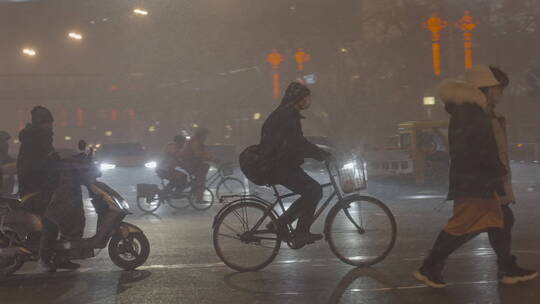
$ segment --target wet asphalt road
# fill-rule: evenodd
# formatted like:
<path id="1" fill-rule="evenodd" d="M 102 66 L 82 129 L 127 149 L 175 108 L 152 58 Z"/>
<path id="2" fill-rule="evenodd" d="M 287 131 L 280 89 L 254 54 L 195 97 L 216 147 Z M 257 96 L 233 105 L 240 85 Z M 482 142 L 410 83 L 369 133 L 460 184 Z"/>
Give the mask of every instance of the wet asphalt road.
<path id="1" fill-rule="evenodd" d="M 125 220 L 142 228 L 150 239 L 151 254 L 146 264 L 137 271 L 123 272 L 111 263 L 105 249 L 95 258 L 82 261 L 82 269 L 74 272 L 61 272 L 49 275 L 36 273 L 33 263 L 27 263 L 20 272 L 0 283 L 0 303 L 219 303 L 476 303 L 540 303 L 540 280 L 514 286 L 503 286 L 497 283 L 495 257 L 489 246 L 487 235 L 481 235 L 456 252 L 448 261 L 445 276 L 450 286 L 443 290 L 434 290 L 417 283 L 411 275 L 421 262 L 422 258 L 451 212 L 451 203 L 441 204 L 442 197 L 430 192 L 384 199 L 395 215 L 398 226 L 398 238 L 395 248 L 385 260 L 370 268 L 354 269 L 335 258 L 324 241 L 296 251 L 283 246 L 274 263 L 257 273 L 238 273 L 224 266 L 215 255 L 211 240 L 211 220 L 219 209 L 218 205 L 203 213 L 190 209 L 178 211 L 164 205 L 153 215 L 144 215 L 132 204 L 134 214 Z M 539 231 L 540 215 L 538 203 L 540 194 L 530 190 L 527 183 L 516 186 L 519 202 L 514 208 L 517 222 L 514 231 L 514 251 L 522 265 L 540 269 L 540 252 Z M 136 172 L 119 170 L 113 174 L 108 172 L 102 180 L 120 190 L 131 203 L 135 195 L 133 185 L 138 182 L 155 182 L 152 175 L 140 170 Z M 323 231 L 320 219 L 313 231 Z M 90 214 L 90 231 L 94 216 Z"/>

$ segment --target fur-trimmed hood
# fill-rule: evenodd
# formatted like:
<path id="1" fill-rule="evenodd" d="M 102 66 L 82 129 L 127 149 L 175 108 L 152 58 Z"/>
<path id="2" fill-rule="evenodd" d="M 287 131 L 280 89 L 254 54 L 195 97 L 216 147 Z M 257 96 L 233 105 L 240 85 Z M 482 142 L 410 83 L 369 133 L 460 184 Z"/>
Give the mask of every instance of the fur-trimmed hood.
<path id="1" fill-rule="evenodd" d="M 438 95 L 445 105 L 448 111 L 449 106 L 454 105 L 460 105 L 467 104 L 476 105 L 480 107 L 483 111 L 487 111 L 488 105 L 487 99 L 483 92 L 473 85 L 463 81 L 455 79 L 447 79 L 442 82 L 437 89 Z"/>

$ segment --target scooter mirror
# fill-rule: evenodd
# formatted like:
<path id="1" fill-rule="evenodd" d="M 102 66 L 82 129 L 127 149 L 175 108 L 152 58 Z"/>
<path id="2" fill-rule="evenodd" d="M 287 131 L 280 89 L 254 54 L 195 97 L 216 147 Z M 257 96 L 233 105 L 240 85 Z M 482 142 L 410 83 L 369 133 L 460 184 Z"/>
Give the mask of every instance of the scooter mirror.
<path id="1" fill-rule="evenodd" d="M 78 145 L 78 149 L 81 151 L 85 151 L 87 147 L 87 145 L 86 141 L 82 140 L 79 140 Z"/>

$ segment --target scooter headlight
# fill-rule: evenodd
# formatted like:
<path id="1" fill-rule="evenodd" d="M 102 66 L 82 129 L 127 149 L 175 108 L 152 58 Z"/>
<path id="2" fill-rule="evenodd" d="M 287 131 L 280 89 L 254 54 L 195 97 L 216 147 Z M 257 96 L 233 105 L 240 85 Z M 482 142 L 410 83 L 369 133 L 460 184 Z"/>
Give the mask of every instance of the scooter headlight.
<path id="1" fill-rule="evenodd" d="M 124 208 L 122 209 L 129 210 L 130 208 L 130 207 L 128 203 L 124 200 L 120 202 L 120 205 Z"/>

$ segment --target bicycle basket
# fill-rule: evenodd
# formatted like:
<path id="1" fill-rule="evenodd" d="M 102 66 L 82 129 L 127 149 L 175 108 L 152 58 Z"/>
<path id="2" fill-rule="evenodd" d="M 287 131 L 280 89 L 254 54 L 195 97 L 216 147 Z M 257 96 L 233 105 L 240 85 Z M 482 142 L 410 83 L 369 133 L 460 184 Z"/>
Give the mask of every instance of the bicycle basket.
<path id="1" fill-rule="evenodd" d="M 337 172 L 338 174 L 338 178 L 341 190 L 345 193 L 349 193 L 366 189 L 367 187 L 367 176 L 364 163 L 361 159 L 353 159 L 353 160 L 339 164 Z"/>
<path id="2" fill-rule="evenodd" d="M 228 176 L 233 175 L 234 171 L 234 169 L 232 163 L 230 163 L 222 165 L 220 169 L 223 176 Z"/>
<path id="3" fill-rule="evenodd" d="M 136 191 L 137 189 L 137 197 L 155 197 L 153 196 L 159 192 L 159 190 L 158 185 L 154 184 L 137 184 Z"/>

